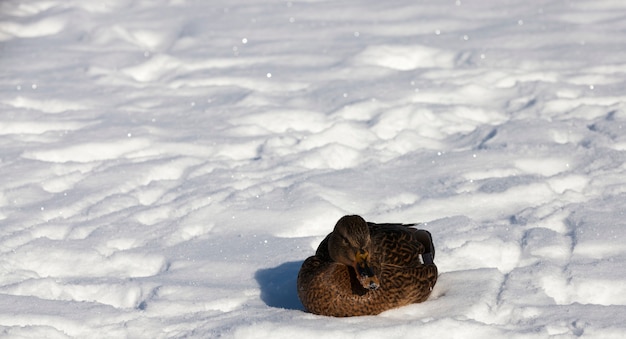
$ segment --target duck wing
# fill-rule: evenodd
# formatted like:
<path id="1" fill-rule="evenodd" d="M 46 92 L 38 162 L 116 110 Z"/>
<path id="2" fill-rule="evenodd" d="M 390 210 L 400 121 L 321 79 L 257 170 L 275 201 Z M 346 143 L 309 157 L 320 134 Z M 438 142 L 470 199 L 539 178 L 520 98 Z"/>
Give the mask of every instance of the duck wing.
<path id="1" fill-rule="evenodd" d="M 380 224 L 368 222 L 373 243 L 375 247 L 374 252 L 381 265 L 385 265 L 401 267 L 417 267 L 434 263 L 435 250 L 431 235 L 429 231 L 413 228 L 418 224 L 384 223 Z"/>

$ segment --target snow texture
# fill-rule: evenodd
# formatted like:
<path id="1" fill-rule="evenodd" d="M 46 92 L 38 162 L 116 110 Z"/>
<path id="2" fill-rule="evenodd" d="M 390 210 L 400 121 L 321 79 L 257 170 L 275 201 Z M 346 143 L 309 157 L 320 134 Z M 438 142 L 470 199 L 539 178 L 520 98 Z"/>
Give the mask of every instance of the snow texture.
<path id="1" fill-rule="evenodd" d="M 0 9 L 0 336 L 10 338 L 289 338 L 300 337 L 379 338 L 623 338 L 626 334 L 626 92 L 626 2 L 614 0 L 347 1 L 55 0 L 3 0 Z M 299 267 L 343 214 L 359 214 L 374 222 L 419 222 L 434 235 L 440 278 L 429 300 L 374 316 L 337 319 L 305 313 L 296 295 L 295 280 Z"/>

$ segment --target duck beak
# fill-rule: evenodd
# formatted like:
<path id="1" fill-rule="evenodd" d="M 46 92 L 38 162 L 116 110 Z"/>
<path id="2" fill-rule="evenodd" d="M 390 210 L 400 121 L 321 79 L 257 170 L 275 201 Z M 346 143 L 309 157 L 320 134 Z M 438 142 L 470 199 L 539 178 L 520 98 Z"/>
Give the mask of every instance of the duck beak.
<path id="1" fill-rule="evenodd" d="M 369 264 L 369 253 L 365 250 L 361 249 L 356 253 L 355 258 L 355 271 L 357 272 L 358 278 L 360 282 L 363 287 L 372 290 L 376 290 L 380 285 L 379 279 L 375 275 L 372 270 Z"/>

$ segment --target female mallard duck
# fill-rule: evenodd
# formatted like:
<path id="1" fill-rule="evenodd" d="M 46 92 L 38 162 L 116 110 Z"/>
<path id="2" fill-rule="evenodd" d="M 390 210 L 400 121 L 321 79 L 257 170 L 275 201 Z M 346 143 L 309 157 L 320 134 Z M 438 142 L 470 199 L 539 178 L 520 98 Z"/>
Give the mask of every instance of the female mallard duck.
<path id="1" fill-rule="evenodd" d="M 320 244 L 315 254 L 304 261 L 298 275 L 297 283 L 298 295 L 307 311 L 317 314 L 340 317 L 366 315 L 374 315 L 389 309 L 426 300 L 432 291 L 438 276 L 437 268 L 433 262 L 435 251 L 430 233 L 425 230 L 419 230 L 404 224 L 378 224 L 367 222 L 359 215 L 343 216 L 337 223 L 333 231 Z"/>

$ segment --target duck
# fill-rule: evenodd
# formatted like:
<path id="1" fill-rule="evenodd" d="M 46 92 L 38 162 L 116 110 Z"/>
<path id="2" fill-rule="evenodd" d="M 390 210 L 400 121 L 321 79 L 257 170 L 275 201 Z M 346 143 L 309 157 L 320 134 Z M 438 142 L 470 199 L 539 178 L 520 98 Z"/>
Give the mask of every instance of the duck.
<path id="1" fill-rule="evenodd" d="M 297 276 L 297 294 L 306 311 L 319 315 L 339 317 L 374 315 L 390 309 L 425 301 L 429 297 L 438 278 L 438 271 L 434 262 L 435 250 L 430 231 L 414 228 L 418 224 L 384 223 L 366 222 L 360 215 L 346 215 L 339 219 L 333 229 L 320 243 L 315 254 L 304 260 Z"/>

